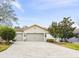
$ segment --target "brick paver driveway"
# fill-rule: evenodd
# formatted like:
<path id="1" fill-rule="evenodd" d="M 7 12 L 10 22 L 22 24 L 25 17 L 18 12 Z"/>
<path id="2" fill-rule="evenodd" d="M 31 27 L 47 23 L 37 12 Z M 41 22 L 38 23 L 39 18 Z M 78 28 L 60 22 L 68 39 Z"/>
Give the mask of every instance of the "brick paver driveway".
<path id="1" fill-rule="evenodd" d="M 39 57 L 46 57 L 44 58 L 49 57 L 49 58 L 52 57 L 79 57 L 79 51 L 77 51 L 70 49 L 57 45 L 51 43 L 43 42 L 15 42 L 15 44 L 14 44 L 8 49 L 7 50 L 0 53 L 0 57 L 7 58 L 5 57 L 9 57 L 14 58 L 14 57 L 19 58 L 24 57 L 22 58 L 29 57 L 31 58 L 36 57 L 34 58 Z"/>

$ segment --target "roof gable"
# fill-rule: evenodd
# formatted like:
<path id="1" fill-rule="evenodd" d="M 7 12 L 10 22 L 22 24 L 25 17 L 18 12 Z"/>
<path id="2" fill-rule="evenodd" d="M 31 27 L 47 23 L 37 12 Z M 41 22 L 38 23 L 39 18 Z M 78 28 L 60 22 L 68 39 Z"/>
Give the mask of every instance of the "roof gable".
<path id="1" fill-rule="evenodd" d="M 38 27 L 42 29 L 47 30 L 47 29 L 35 24 L 31 26 L 25 29 L 25 30 L 29 29 L 33 27 Z"/>
<path id="2" fill-rule="evenodd" d="M 24 32 L 29 33 L 48 33 L 47 29 L 40 27 L 42 26 L 35 25 L 33 25 L 24 30 Z"/>

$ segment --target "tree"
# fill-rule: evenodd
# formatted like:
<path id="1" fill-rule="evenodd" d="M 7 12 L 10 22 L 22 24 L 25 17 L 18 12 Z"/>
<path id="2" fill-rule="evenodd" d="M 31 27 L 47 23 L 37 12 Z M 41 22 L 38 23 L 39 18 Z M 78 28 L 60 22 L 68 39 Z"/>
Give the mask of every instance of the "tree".
<path id="1" fill-rule="evenodd" d="M 17 20 L 17 18 L 15 12 L 11 3 L 11 1 L 14 1 L 12 0 L 2 0 L 2 3 L 0 3 L 0 24 L 2 24 L 12 26 L 12 22 L 16 22 Z"/>
<path id="2" fill-rule="evenodd" d="M 0 26 L 0 34 L 1 38 L 7 42 L 8 45 L 9 43 L 9 41 L 12 40 L 13 41 L 16 35 L 16 33 L 14 29 L 10 27 L 6 26 Z"/>
<path id="3" fill-rule="evenodd" d="M 69 18 L 71 17 L 66 17 L 68 18 L 64 17 L 63 19 L 64 20 L 58 23 L 54 22 L 52 22 L 52 25 L 48 28 L 49 32 L 53 37 L 57 38 L 61 38 L 62 42 L 64 38 L 65 43 L 66 42 L 68 42 L 68 40 L 66 40 L 73 37 L 77 37 L 77 34 L 74 33 L 74 31 L 76 28 L 77 27 L 73 27 L 71 26 L 75 23 L 72 21 L 73 20 Z"/>
<path id="4" fill-rule="evenodd" d="M 59 31 L 57 22 L 52 22 L 51 26 L 48 28 L 49 33 L 55 38 L 58 38 L 59 33 L 58 35 L 58 33 Z"/>
<path id="5" fill-rule="evenodd" d="M 73 33 L 76 28 L 77 27 L 73 27 L 71 26 L 75 23 L 72 21 L 73 20 L 69 18 L 71 17 L 66 17 L 68 18 L 64 17 L 63 20 L 64 21 L 59 22 L 59 25 L 58 26 L 60 31 L 59 32 L 59 36 L 62 40 L 63 38 L 65 42 L 69 42 L 68 41 L 67 39 L 77 36 L 75 33 Z"/>

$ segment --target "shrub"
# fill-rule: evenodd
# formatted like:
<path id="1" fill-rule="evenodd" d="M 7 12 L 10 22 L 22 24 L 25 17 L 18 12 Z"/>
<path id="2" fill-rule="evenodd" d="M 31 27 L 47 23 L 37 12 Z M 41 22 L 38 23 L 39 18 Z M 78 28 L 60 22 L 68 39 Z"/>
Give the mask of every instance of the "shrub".
<path id="1" fill-rule="evenodd" d="M 47 42 L 55 42 L 54 39 L 47 39 Z"/>
<path id="2" fill-rule="evenodd" d="M 14 39 L 16 35 L 16 33 L 14 29 L 10 27 L 6 26 L 1 26 L 0 29 L 0 34 L 1 38 L 7 42 L 8 44 L 10 40 L 14 40 Z"/>
<path id="3" fill-rule="evenodd" d="M 60 40 L 60 42 L 65 42 L 62 40 Z"/>

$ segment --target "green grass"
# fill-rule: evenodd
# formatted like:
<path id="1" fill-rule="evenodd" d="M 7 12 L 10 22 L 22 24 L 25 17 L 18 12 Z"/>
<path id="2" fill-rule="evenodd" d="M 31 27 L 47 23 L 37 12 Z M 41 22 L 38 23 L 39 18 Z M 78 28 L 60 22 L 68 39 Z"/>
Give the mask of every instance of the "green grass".
<path id="1" fill-rule="evenodd" d="M 54 41 L 52 42 L 52 40 L 50 39 L 46 42 L 48 42 L 54 43 L 61 46 L 72 49 L 77 50 L 79 51 L 79 43 L 75 44 L 77 43 L 71 43 L 63 42 L 59 42 L 59 43 Z"/>
<path id="2" fill-rule="evenodd" d="M 78 50 L 79 52 L 79 44 L 69 43 L 63 42 L 65 43 L 59 43 L 60 45 L 71 49 Z"/>
<path id="3" fill-rule="evenodd" d="M 0 52 L 1 52 L 9 48 L 11 44 L 7 45 L 4 43 L 0 43 Z"/>

